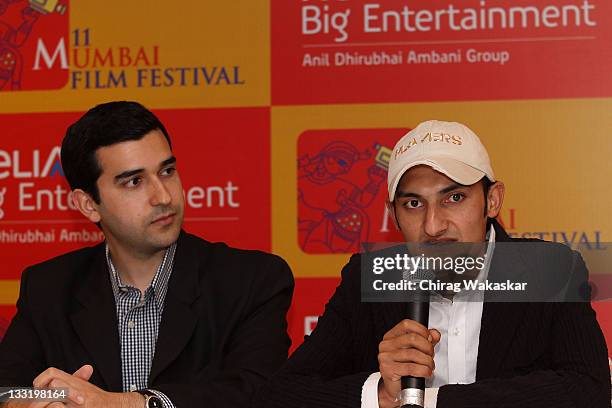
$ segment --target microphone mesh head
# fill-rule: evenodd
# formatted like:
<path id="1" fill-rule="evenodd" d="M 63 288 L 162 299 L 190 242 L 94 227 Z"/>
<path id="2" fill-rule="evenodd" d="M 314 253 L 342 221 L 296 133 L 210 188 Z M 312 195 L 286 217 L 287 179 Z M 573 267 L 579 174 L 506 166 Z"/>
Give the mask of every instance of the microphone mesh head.
<path id="1" fill-rule="evenodd" d="M 404 280 L 417 282 L 424 281 L 431 281 L 435 279 L 435 275 L 434 275 L 433 271 L 426 269 L 418 269 L 413 273 L 409 272 L 411 271 L 405 270 L 402 273 L 402 277 Z"/>

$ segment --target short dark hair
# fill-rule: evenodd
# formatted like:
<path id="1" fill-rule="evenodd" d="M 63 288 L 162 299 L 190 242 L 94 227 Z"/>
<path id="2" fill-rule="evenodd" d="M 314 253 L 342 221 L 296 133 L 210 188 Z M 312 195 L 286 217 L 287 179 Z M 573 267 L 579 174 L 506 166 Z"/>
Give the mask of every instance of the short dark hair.
<path id="1" fill-rule="evenodd" d="M 95 153 L 100 148 L 127 141 L 139 140 L 153 130 L 159 130 L 163 133 L 171 149 L 171 142 L 168 134 L 164 126 L 154 114 L 139 103 L 130 101 L 117 101 L 98 105 L 91 109 L 67 129 L 61 148 L 61 162 L 64 174 L 72 190 L 81 189 L 90 194 L 96 203 L 100 203 L 100 195 L 97 186 L 97 181 L 102 171 L 97 160 Z"/>

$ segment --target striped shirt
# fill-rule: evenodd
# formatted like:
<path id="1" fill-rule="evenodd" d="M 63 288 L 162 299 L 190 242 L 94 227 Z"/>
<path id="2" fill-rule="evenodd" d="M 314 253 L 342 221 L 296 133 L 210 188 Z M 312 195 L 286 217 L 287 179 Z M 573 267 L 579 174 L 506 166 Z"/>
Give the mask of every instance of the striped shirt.
<path id="1" fill-rule="evenodd" d="M 123 284 L 119 274 L 112 262 L 110 251 L 107 244 L 106 249 L 106 258 L 116 305 L 119 337 L 120 341 L 123 391 L 128 392 L 146 389 L 154 393 L 163 401 L 165 408 L 176 408 L 166 395 L 158 391 L 147 388 L 150 370 L 155 353 L 155 349 L 169 281 L 172 272 L 176 242 L 167 249 L 151 283 L 142 296 L 140 290 L 131 286 Z"/>

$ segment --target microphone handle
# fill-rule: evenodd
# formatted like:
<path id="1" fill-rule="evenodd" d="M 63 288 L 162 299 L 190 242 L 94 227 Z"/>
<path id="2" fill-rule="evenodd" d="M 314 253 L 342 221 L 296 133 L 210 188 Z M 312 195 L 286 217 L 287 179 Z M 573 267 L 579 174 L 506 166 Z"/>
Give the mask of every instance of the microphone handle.
<path id="1" fill-rule="evenodd" d="M 400 396 L 401 404 L 401 408 L 409 408 L 424 407 L 425 378 L 421 377 L 403 376 L 401 379 L 401 392 Z M 408 319 L 416 321 L 427 327 L 429 319 L 429 301 L 418 301 L 416 302 L 411 302 L 408 313 Z M 428 294 L 424 294 L 423 297 L 428 296 Z"/>
<path id="2" fill-rule="evenodd" d="M 402 404 L 401 408 L 424 408 L 424 399 L 425 379 L 421 377 L 403 376 L 401 379 L 401 389 L 400 400 Z"/>

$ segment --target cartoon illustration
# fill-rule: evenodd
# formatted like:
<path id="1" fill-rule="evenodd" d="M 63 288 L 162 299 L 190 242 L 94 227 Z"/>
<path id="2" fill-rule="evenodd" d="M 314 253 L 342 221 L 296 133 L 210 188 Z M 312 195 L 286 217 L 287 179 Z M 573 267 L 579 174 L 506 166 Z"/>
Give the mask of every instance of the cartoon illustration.
<path id="1" fill-rule="evenodd" d="M 343 141 L 335 141 L 329 143 L 312 157 L 307 154 L 300 157 L 298 163 L 298 183 L 299 227 L 300 246 L 304 251 L 312 253 L 341 253 L 358 251 L 361 242 L 367 241 L 370 228 L 370 218 L 364 210 L 371 205 L 385 180 L 389 149 L 375 144 L 376 155 L 369 149 L 361 152 L 351 144 Z M 370 160 L 372 164 L 367 168 L 367 175 L 359 175 L 350 174 L 357 162 Z M 367 176 L 367 183 L 362 186 L 351 180 Z"/>
<path id="2" fill-rule="evenodd" d="M 28 39 L 35 24 L 41 16 L 53 12 L 64 14 L 66 6 L 58 4 L 58 0 L 30 0 L 25 7 L 21 8 L 21 23 L 16 27 L 7 22 L 2 17 L 13 3 L 27 3 L 20 0 L 0 0 L 0 90 L 17 90 L 21 89 L 21 80 L 23 68 L 23 58 L 20 49 Z"/>

